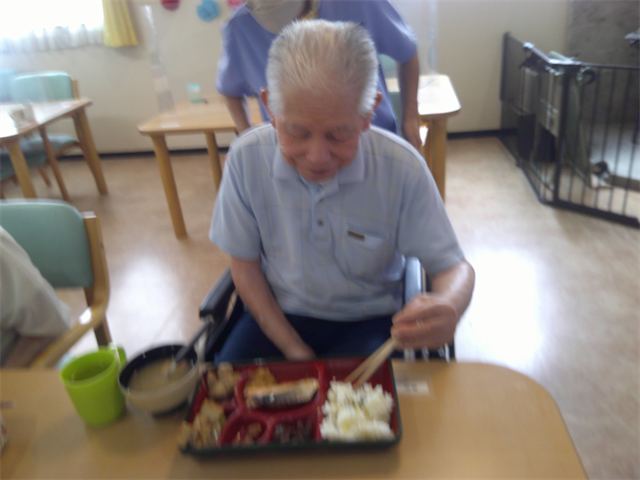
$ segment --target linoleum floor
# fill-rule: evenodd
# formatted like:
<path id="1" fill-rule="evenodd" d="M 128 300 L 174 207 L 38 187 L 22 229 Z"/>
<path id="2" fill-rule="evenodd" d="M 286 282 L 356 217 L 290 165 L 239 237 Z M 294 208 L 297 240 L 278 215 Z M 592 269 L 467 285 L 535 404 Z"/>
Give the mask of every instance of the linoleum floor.
<path id="1" fill-rule="evenodd" d="M 484 361 L 507 366 L 534 378 L 549 391 L 558 404 L 590 479 L 640 478 L 639 402 L 640 234 L 638 230 L 540 204 L 524 176 L 497 138 L 473 138 L 449 141 L 447 172 L 447 209 L 465 253 L 477 272 L 477 283 L 472 303 L 456 334 L 458 361 Z M 114 340 L 123 345 L 130 356 L 154 344 L 187 341 L 199 326 L 198 305 L 228 264 L 228 257 L 208 241 L 207 232 L 216 194 L 207 154 L 176 154 L 172 162 L 189 237 L 178 241 L 174 236 L 155 158 L 149 155 L 102 159 L 109 195 L 100 196 L 84 161 L 62 162 L 62 171 L 73 202 L 81 211 L 94 210 L 101 220 L 111 284 L 108 320 Z M 34 175 L 36 189 L 40 197 L 61 198 L 56 186 L 48 187 Z M 80 313 L 83 300 L 78 292 L 63 292 L 62 297 Z M 75 349 L 75 353 L 95 347 L 95 340 L 89 334 Z M 5 186 L 6 197 L 20 197 L 17 185 Z"/>

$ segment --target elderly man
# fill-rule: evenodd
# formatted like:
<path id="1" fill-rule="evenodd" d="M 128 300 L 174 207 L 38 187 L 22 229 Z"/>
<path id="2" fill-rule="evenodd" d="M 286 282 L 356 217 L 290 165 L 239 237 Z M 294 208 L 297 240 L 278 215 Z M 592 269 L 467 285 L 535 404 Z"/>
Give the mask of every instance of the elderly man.
<path id="1" fill-rule="evenodd" d="M 437 348 L 452 340 L 457 323 L 470 302 L 474 283 L 474 270 L 465 260 L 433 180 L 418 152 L 402 139 L 371 124 L 371 118 L 382 96 L 376 91 L 377 59 L 374 46 L 366 31 L 356 24 L 313 20 L 290 24 L 271 46 L 267 71 L 268 90 L 262 91 L 262 99 L 269 111 L 271 124 L 258 127 L 239 138 L 231 147 L 210 230 L 210 239 L 231 256 L 231 272 L 239 293 L 248 310 L 231 333 L 217 361 L 237 361 L 260 357 L 284 356 L 288 359 L 308 359 L 317 356 L 370 354 L 391 335 L 407 348 Z M 418 257 L 432 281 L 433 293 L 418 295 L 402 308 L 401 299 L 405 255 Z"/>
<path id="2" fill-rule="evenodd" d="M 244 96 L 257 96 L 266 85 L 266 67 L 269 47 L 281 30 L 296 19 L 321 19 L 331 21 L 350 21 L 361 25 L 369 32 L 379 54 L 385 54 L 397 62 L 402 108 L 402 119 L 397 119 L 404 136 L 415 148 L 421 148 L 418 121 L 417 94 L 419 78 L 419 62 L 414 34 L 388 0 L 247 0 L 245 4 L 237 9 L 223 28 L 223 51 L 218 65 L 216 87 L 223 96 L 239 133 L 251 127 L 244 100 Z M 382 94 L 382 100 L 373 119 L 373 124 L 397 133 L 398 127 L 385 82 L 383 71 L 378 69 L 378 88 Z M 265 105 L 260 104 L 264 120 L 269 119 Z"/>

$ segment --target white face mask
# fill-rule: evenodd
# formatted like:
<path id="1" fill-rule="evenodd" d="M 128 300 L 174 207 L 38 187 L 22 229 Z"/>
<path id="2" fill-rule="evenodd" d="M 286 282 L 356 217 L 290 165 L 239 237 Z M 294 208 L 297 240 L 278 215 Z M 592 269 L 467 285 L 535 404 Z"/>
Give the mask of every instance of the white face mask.
<path id="1" fill-rule="evenodd" d="M 299 17 L 303 10 L 305 5 L 305 0 L 247 0 L 246 5 L 247 9 L 260 25 L 268 31 L 276 35 L 280 33 L 284 27 Z"/>

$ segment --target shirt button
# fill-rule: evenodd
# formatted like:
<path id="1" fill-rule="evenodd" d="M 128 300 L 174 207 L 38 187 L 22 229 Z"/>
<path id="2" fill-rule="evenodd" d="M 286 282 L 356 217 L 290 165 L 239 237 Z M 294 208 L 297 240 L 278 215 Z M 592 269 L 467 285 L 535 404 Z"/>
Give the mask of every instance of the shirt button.
<path id="1" fill-rule="evenodd" d="M 324 224 L 325 223 L 321 220 L 318 220 L 317 223 L 318 226 L 322 227 Z"/>

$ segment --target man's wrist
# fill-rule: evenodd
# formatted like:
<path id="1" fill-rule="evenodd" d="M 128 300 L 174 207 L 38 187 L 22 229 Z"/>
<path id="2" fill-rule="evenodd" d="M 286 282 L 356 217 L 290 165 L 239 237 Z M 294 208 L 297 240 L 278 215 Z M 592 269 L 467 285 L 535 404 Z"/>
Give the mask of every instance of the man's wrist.
<path id="1" fill-rule="evenodd" d="M 289 343 L 282 350 L 284 356 L 288 359 L 303 359 L 313 357 L 314 353 L 309 346 L 305 344 L 302 340 L 297 340 Z"/>

